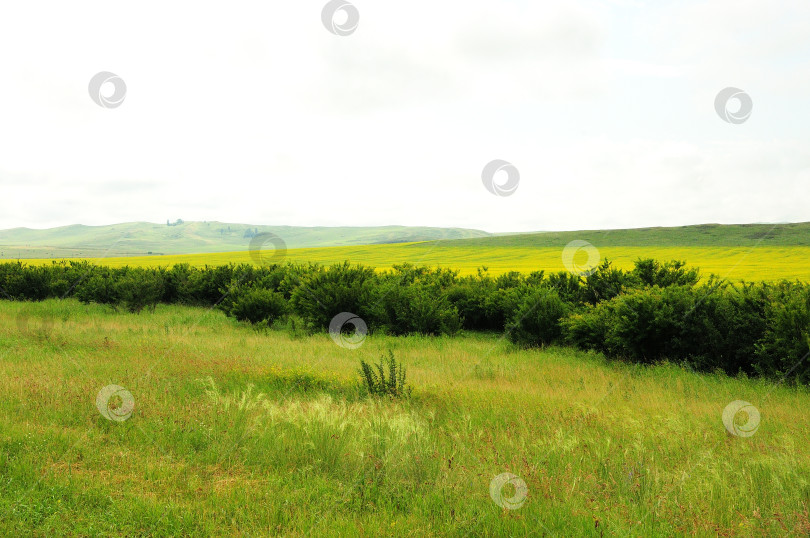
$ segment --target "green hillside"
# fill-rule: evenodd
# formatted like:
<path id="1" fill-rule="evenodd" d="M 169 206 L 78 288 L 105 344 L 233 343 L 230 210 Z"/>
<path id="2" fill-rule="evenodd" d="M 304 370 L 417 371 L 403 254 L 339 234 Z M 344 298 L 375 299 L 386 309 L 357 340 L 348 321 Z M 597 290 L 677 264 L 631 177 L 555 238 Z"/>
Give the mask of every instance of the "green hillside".
<path id="1" fill-rule="evenodd" d="M 470 229 L 392 226 L 376 227 L 314 227 L 268 226 L 214 222 L 191 222 L 173 225 L 138 222 L 103 226 L 76 225 L 42 230 L 22 228 L 0 231 L 0 259 L 89 258 L 134 257 L 153 255 L 205 254 L 247 252 L 251 234 L 269 232 L 281 237 L 289 249 L 303 249 L 324 247 L 357 247 L 371 245 L 410 243 L 402 246 L 412 250 L 416 260 L 425 260 L 421 253 L 428 251 L 441 262 L 448 263 L 460 256 L 462 262 L 472 254 L 485 254 L 492 258 L 500 248 L 503 254 L 518 249 L 527 254 L 546 248 L 560 249 L 573 240 L 585 240 L 602 249 L 614 247 L 705 248 L 810 247 L 810 223 L 780 224 L 750 224 L 730 225 L 708 224 L 679 227 L 496 234 Z"/>
<path id="2" fill-rule="evenodd" d="M 208 221 L 210 222 L 188 222 L 172 225 L 139 222 L 100 226 L 75 225 L 41 230 L 21 228 L 0 231 L 0 259 L 32 258 L 136 256 L 155 254 L 210 253 L 247 250 L 251 234 L 269 232 L 283 238 L 289 249 L 325 246 L 375 244 L 481 237 L 490 235 L 483 231 L 455 228 L 410 227 L 402 226 L 360 227 L 319 227 L 263 226 Z"/>
<path id="3" fill-rule="evenodd" d="M 676 227 L 661 227 L 614 230 L 593 230 L 562 232 L 525 233 L 502 236 L 493 236 L 460 240 L 453 242 L 453 246 L 482 247 L 562 247 L 574 240 L 584 240 L 600 247 L 711 247 L 810 246 L 810 222 L 803 223 L 773 224 L 735 224 L 731 225 L 707 224 Z"/>

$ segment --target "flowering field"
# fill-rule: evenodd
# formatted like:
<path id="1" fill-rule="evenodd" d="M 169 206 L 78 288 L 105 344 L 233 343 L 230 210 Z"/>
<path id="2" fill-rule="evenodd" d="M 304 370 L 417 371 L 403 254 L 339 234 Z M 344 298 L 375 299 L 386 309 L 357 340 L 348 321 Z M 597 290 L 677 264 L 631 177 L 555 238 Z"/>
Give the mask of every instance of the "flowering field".
<path id="1" fill-rule="evenodd" d="M 489 246 L 466 245 L 461 241 L 450 241 L 339 247 L 328 247 L 287 250 L 284 259 L 295 262 L 338 263 L 346 260 L 380 268 L 407 262 L 418 265 L 439 266 L 458 269 L 462 275 L 474 273 L 484 265 L 495 276 L 509 271 L 529 272 L 539 270 L 553 272 L 567 270 L 563 258 L 564 247 L 534 247 L 521 245 Z M 697 247 L 616 246 L 601 247 L 595 244 L 601 259 L 611 259 L 617 268 L 630 269 L 637 258 L 652 258 L 660 260 L 685 260 L 689 266 L 698 266 L 705 277 L 713 273 L 731 280 L 768 281 L 784 279 L 810 281 L 810 246 L 764 246 L 742 247 L 704 246 Z M 90 259 L 96 263 L 118 267 L 126 265 L 143 267 L 166 266 L 183 263 L 199 266 L 225 264 L 231 262 L 256 262 L 248 249 L 238 252 Z M 578 252 L 574 261 L 581 266 L 588 261 L 584 252 Z M 51 263 L 51 260 L 24 260 L 25 263 Z"/>

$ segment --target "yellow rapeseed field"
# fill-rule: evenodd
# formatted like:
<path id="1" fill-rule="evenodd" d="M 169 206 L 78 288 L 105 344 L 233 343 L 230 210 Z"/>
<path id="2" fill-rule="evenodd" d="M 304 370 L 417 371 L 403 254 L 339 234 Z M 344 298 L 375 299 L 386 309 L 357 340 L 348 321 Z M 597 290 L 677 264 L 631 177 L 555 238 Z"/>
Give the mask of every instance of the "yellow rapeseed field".
<path id="1" fill-rule="evenodd" d="M 286 250 L 285 260 L 296 262 L 314 262 L 322 264 L 331 264 L 346 261 L 360 263 L 382 269 L 407 262 L 419 265 L 440 266 L 459 270 L 462 275 L 475 273 L 481 266 L 489 268 L 490 274 L 496 275 L 510 271 L 529 272 L 539 270 L 553 272 L 565 270 L 562 249 L 551 247 L 504 246 L 483 248 L 475 246 L 455 245 L 450 242 L 418 242 L 410 243 L 295 249 Z M 662 260 L 684 260 L 691 266 L 700 267 L 704 276 L 714 273 L 731 280 L 760 280 L 799 279 L 805 281 L 810 280 L 810 247 L 798 246 L 727 247 L 713 246 L 689 247 L 643 247 L 617 246 L 598 248 L 601 259 L 611 259 L 618 268 L 631 268 L 634 260 L 641 257 Z M 194 266 L 217 265 L 230 263 L 256 263 L 248 250 L 238 252 L 91 259 L 96 263 L 117 267 L 124 266 L 169 266 L 179 263 L 188 263 Z M 580 265 L 585 264 L 587 256 L 584 251 L 580 251 L 574 261 Z M 52 260 L 26 260 L 27 263 L 50 263 Z"/>

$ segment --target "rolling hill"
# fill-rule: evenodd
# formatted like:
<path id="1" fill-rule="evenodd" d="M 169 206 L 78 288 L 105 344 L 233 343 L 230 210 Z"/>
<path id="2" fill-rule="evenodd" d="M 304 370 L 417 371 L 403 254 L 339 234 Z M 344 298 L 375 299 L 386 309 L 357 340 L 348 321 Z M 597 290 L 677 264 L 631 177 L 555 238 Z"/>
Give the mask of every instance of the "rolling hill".
<path id="1" fill-rule="evenodd" d="M 269 232 L 283 238 L 289 248 L 392 243 L 482 237 L 490 235 L 484 231 L 456 228 L 390 226 L 372 227 L 317 227 L 265 226 L 207 221 L 209 222 L 186 222 L 172 225 L 138 222 L 99 226 L 74 225 L 48 229 L 17 228 L 0 231 L 0 259 L 49 258 L 86 258 L 226 252 L 247 249 L 253 234 Z"/>
<path id="2" fill-rule="evenodd" d="M 802 223 L 770 224 L 706 224 L 675 227 L 658 227 L 629 229 L 526 233 L 463 239 L 453 243 L 457 246 L 480 247 L 496 246 L 503 247 L 562 247 L 574 240 L 585 240 L 595 245 L 615 247 L 728 247 L 739 248 L 765 246 L 777 247 L 786 246 L 810 246 L 810 222 Z"/>

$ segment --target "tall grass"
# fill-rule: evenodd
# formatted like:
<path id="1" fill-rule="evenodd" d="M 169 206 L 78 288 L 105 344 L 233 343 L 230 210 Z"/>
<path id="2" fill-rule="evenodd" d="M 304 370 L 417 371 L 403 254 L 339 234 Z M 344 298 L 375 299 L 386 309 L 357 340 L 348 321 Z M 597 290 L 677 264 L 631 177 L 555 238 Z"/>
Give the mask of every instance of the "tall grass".
<path id="1" fill-rule="evenodd" d="M 607 362 L 601 355 L 560 348 L 521 351 L 496 336 L 481 334 L 459 337 L 368 337 L 359 350 L 340 349 L 325 333 L 291 338 L 283 331 L 255 331 L 211 310 L 159 305 L 154 313 L 129 314 L 101 306 L 51 300 L 36 304 L 0 302 L 0 535 L 415 535 L 419 536 L 474 535 L 806 535 L 810 530 L 810 395 L 805 388 L 787 387 L 762 380 L 698 374 L 671 364 L 646 367 Z M 406 367 L 415 396 L 408 400 L 366 399 L 356 386 L 359 360 L 374 360 L 390 348 Z M 730 437 L 720 416 L 732 400 L 747 400 L 758 408 L 763 419 L 754 437 Z M 136 407 L 130 419 L 116 423 L 102 418 L 94 402 L 100 389 L 112 383 L 131 391 Z M 506 471 L 522 478 L 529 494 L 519 510 L 502 509 L 489 497 L 491 479 Z M 24 331 L 16 321 L 27 316 Z"/>

